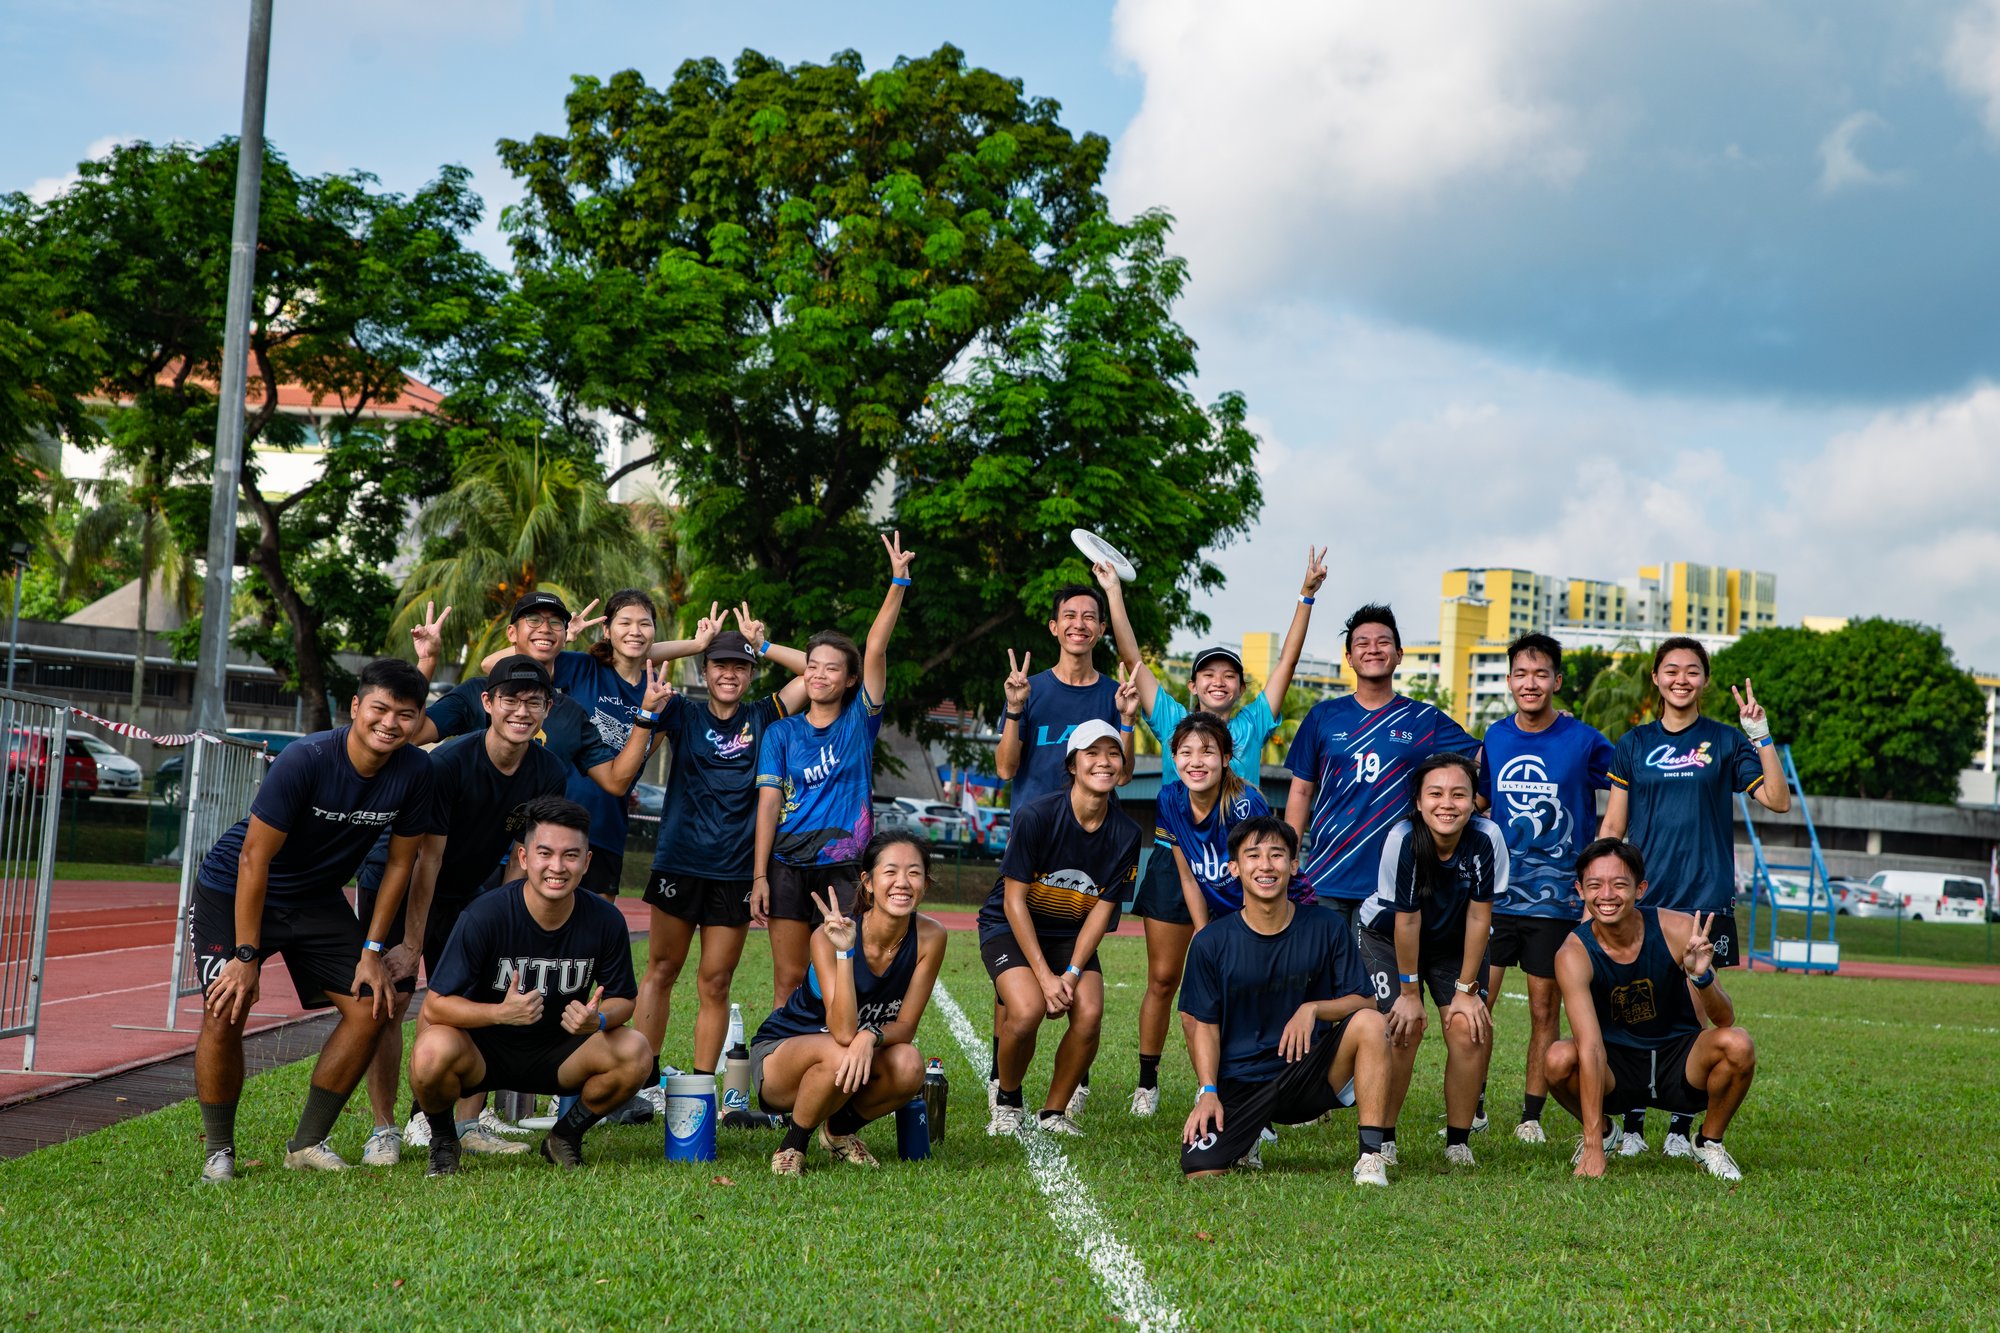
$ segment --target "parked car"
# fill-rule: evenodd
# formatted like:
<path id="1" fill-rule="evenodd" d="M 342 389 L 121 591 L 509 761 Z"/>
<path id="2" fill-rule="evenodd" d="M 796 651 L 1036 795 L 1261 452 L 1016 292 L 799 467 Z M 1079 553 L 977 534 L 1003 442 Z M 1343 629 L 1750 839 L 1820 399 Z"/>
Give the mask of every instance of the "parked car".
<path id="1" fill-rule="evenodd" d="M 1866 882 L 1843 878 L 1829 880 L 1828 888 L 1834 900 L 1836 915 L 1854 915 L 1854 905 L 1864 900 L 1870 890 Z"/>
<path id="2" fill-rule="evenodd" d="M 972 814 L 976 850 L 981 854 L 998 859 L 1004 855 L 1008 845 L 1011 825 L 1011 814 L 1009 810 L 995 807 L 976 807 Z"/>
<path id="3" fill-rule="evenodd" d="M 1869 894 L 1853 912 L 1853 916 L 1892 917 L 1900 914 L 1911 921 L 1983 922 L 1993 910 L 1987 899 L 1987 885 L 1979 879 L 1930 871 L 1880 871 L 1868 881 Z"/>
<path id="4" fill-rule="evenodd" d="M 9 732 L 6 749 L 6 782 L 11 792 L 46 792 L 51 775 L 51 735 L 48 731 L 18 726 Z M 66 745 L 58 780 L 64 793 L 93 796 L 98 786 L 96 765 L 88 750 L 84 749 L 77 738 L 70 738 Z"/>
<path id="5" fill-rule="evenodd" d="M 628 814 L 658 818 L 662 816 L 665 793 L 665 786 L 641 782 L 635 784 L 628 796 Z"/>
<path id="6" fill-rule="evenodd" d="M 176 754 L 163 761 L 155 771 L 153 779 L 154 793 L 165 803 L 172 806 L 180 806 L 184 771 L 184 756 Z M 231 738 L 264 745 L 267 755 L 274 757 L 295 740 L 302 739 L 305 733 L 256 729 L 229 728 L 226 734 Z"/>
<path id="7" fill-rule="evenodd" d="M 907 831 L 925 833 L 917 824 L 914 815 L 893 798 L 876 795 L 871 804 L 874 832 Z"/>
<path id="8" fill-rule="evenodd" d="M 144 775 L 140 765 L 97 736 L 83 735 L 70 738 L 71 744 L 80 746 L 91 756 L 96 766 L 99 795 L 140 795 L 144 784 Z"/>
<path id="9" fill-rule="evenodd" d="M 894 798 L 896 804 L 904 810 L 914 826 L 934 844 L 953 844 L 968 846 L 974 841 L 972 823 L 958 806 L 915 798 Z"/>

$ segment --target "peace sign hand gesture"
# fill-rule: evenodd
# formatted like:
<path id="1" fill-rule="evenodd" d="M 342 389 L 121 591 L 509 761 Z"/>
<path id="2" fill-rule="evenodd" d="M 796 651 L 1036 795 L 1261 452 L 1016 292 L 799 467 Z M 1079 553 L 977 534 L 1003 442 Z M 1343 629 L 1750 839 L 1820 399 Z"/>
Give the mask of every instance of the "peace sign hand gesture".
<path id="1" fill-rule="evenodd" d="M 914 558 L 914 551 L 905 551 L 900 544 L 900 534 L 898 530 L 882 539 L 890 561 L 892 578 L 909 579 L 912 562 Z"/>
<path id="2" fill-rule="evenodd" d="M 593 598 L 586 606 L 572 616 L 568 623 L 566 634 L 566 641 L 573 642 L 586 631 L 607 621 L 607 616 L 590 617 L 589 613 L 599 604 L 600 599 Z"/>
<path id="3" fill-rule="evenodd" d="M 423 618 L 413 625 L 410 632 L 417 661 L 435 661 L 441 654 L 442 639 L 441 628 L 453 609 L 448 605 L 442 613 L 436 613 L 434 601 L 427 601 Z"/>
<path id="4" fill-rule="evenodd" d="M 658 713 L 675 693 L 671 680 L 672 667 L 670 662 L 655 663 L 647 659 L 642 665 L 644 672 L 641 708 L 648 712 Z"/>
<path id="5" fill-rule="evenodd" d="M 1770 736 L 1770 727 L 1765 708 L 1756 700 L 1750 679 L 1746 677 L 1740 692 L 1735 686 L 1731 686 L 1731 694 L 1737 705 L 1742 727 L 1746 735 L 1754 741 L 1762 740 Z"/>
<path id="6" fill-rule="evenodd" d="M 855 922 L 841 911 L 837 891 L 829 885 L 826 898 L 823 902 L 815 892 L 812 896 L 814 903 L 823 915 L 823 927 L 828 941 L 838 953 L 853 950 L 857 932 Z"/>
<path id="7" fill-rule="evenodd" d="M 1316 551 L 1309 543 L 1307 569 L 1302 585 L 1301 596 L 1314 597 L 1328 576 L 1328 569 L 1324 562 L 1327 547 L 1322 546 Z"/>
<path id="8" fill-rule="evenodd" d="M 1127 668 L 1121 660 L 1117 669 L 1117 687 L 1114 697 L 1115 704 L 1125 727 L 1129 730 L 1134 723 L 1140 704 L 1140 696 L 1135 674 L 1128 676 Z"/>
<path id="9" fill-rule="evenodd" d="M 750 644 L 752 648 L 761 651 L 767 641 L 764 624 L 753 616 L 746 600 L 728 613 L 736 619 L 739 631 Z"/>
<path id="10" fill-rule="evenodd" d="M 1712 966 L 1715 948 L 1708 936 L 1715 919 L 1715 914 L 1695 912 L 1693 916 L 1693 925 L 1680 961 L 1684 972 L 1690 978 L 1698 977 L 1708 972 Z"/>
<path id="11" fill-rule="evenodd" d="M 1015 651 L 1009 648 L 1010 672 L 1003 684 L 1007 710 L 1018 713 L 1025 707 L 1031 692 L 1028 673 L 1031 657 L 1029 653 L 1022 653 L 1017 663 Z"/>
<path id="12" fill-rule="evenodd" d="M 709 613 L 699 618 L 692 639 L 697 653 L 705 652 L 724 627 L 724 617 L 719 601 L 713 601 Z"/>

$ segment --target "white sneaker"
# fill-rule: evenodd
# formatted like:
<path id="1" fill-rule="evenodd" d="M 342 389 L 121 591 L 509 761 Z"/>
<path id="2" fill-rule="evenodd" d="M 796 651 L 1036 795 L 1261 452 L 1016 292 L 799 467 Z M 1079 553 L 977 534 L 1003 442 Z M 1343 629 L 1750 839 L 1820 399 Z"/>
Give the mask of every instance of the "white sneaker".
<path id="1" fill-rule="evenodd" d="M 1064 1112 L 1064 1117 L 1072 1121 L 1079 1120 L 1083 1111 L 1090 1093 L 1090 1086 L 1080 1083 L 1067 1102 Z"/>
<path id="2" fill-rule="evenodd" d="M 1602 1138 L 1602 1148 L 1607 1157 L 1620 1153 L 1625 1136 L 1621 1126 L 1614 1121 L 1611 1127 Z M 1580 1135 L 1571 1159 L 1572 1168 L 1582 1162 L 1585 1139 Z"/>
<path id="3" fill-rule="evenodd" d="M 1261 1140 L 1253 1144 L 1247 1153 L 1236 1161 L 1233 1166 L 1240 1169 L 1260 1170 L 1264 1167 L 1261 1158 L 1261 1150 L 1262 1144 Z"/>
<path id="4" fill-rule="evenodd" d="M 507 1122 L 499 1116 L 492 1106 L 482 1107 L 478 1120 L 479 1126 L 492 1134 L 505 1137 L 532 1137 L 535 1131 Z"/>
<path id="5" fill-rule="evenodd" d="M 987 1094 L 989 1113 L 998 1106 L 999 1080 L 995 1077 L 987 1079 Z"/>
<path id="6" fill-rule="evenodd" d="M 1065 1136 L 1081 1136 L 1085 1133 L 1069 1114 L 1048 1115 L 1044 1114 L 1037 1117 L 1036 1126 L 1042 1133 Z"/>
<path id="7" fill-rule="evenodd" d="M 1674 1159 L 1693 1158 L 1696 1154 L 1694 1146 L 1687 1136 L 1677 1133 L 1670 1133 L 1665 1139 L 1663 1147 L 1663 1156 Z"/>
<path id="8" fill-rule="evenodd" d="M 1546 1142 L 1546 1135 L 1538 1119 L 1518 1122 L 1513 1135 L 1520 1142 L 1532 1144 L 1542 1144 Z"/>
<path id="9" fill-rule="evenodd" d="M 228 1182 L 235 1179 L 235 1156 L 233 1148 L 224 1148 L 208 1154 L 200 1177 L 201 1182 L 207 1184 Z"/>
<path id="10" fill-rule="evenodd" d="M 1383 1142 L 1380 1153 L 1373 1156 L 1379 1156 L 1385 1166 L 1396 1167 L 1399 1163 L 1397 1143 L 1392 1140 Z"/>
<path id="11" fill-rule="evenodd" d="M 523 1154 L 530 1151 L 530 1144 L 502 1137 L 488 1128 L 483 1122 L 475 1121 L 469 1126 L 460 1126 L 459 1137 L 463 1153 L 478 1155 L 496 1155 Z"/>
<path id="12" fill-rule="evenodd" d="M 1470 1128 L 1472 1132 L 1482 1132 L 1489 1128 L 1489 1119 L 1485 1113 L 1479 1112 L 1475 1116 Z"/>
<path id="13" fill-rule="evenodd" d="M 1136 1117 L 1151 1117 L 1156 1113 L 1159 1102 L 1159 1089 L 1155 1088 L 1135 1088 L 1131 1100 L 1131 1114 Z"/>
<path id="14" fill-rule="evenodd" d="M 1358 1157 L 1353 1170 L 1353 1177 L 1355 1185 L 1370 1185 L 1385 1188 L 1389 1183 L 1386 1167 L 1394 1163 L 1388 1161 L 1382 1153 L 1364 1153 Z"/>
<path id="15" fill-rule="evenodd" d="M 640 1088 L 638 1095 L 650 1105 L 656 1118 L 665 1119 L 665 1094 L 663 1085 L 655 1084 Z"/>
<path id="16" fill-rule="evenodd" d="M 290 1169 L 308 1169 L 326 1171 L 345 1171 L 349 1166 L 330 1145 L 329 1141 L 324 1140 L 303 1149 L 286 1151 L 283 1164 Z"/>
<path id="17" fill-rule="evenodd" d="M 1024 1117 L 1024 1108 L 1016 1106 L 1004 1106 L 996 1104 L 992 1107 L 987 1132 L 989 1136 L 1010 1136 L 1019 1134 Z"/>
<path id="18" fill-rule="evenodd" d="M 1267 1126 L 1260 1132 L 1260 1143 L 1276 1143 L 1279 1137 L 1274 1128 Z"/>
<path id="19" fill-rule="evenodd" d="M 393 1166 L 399 1164 L 402 1139 L 400 1131 L 393 1126 L 377 1126 L 365 1143 L 361 1159 L 362 1165 L 378 1167 Z"/>
<path id="20" fill-rule="evenodd" d="M 1634 1158 L 1644 1154 L 1648 1151 L 1648 1146 L 1644 1138 L 1638 1134 L 1623 1134 L 1621 1129 L 1622 1139 L 1617 1149 L 1620 1155 L 1629 1158 Z"/>
<path id="21" fill-rule="evenodd" d="M 1710 1141 L 1692 1147 L 1692 1155 L 1699 1159 L 1710 1175 L 1726 1181 L 1739 1181 L 1743 1178 L 1740 1169 L 1721 1141 Z"/>
<path id="22" fill-rule="evenodd" d="M 402 1131 L 402 1142 L 406 1147 L 428 1149 L 431 1139 L 431 1131 L 427 1116 L 420 1111 L 412 1115 Z"/>
<path id="23" fill-rule="evenodd" d="M 1476 1167 L 1476 1161 L 1468 1144 L 1451 1144 L 1446 1146 L 1445 1157 L 1447 1162 L 1456 1166 Z"/>

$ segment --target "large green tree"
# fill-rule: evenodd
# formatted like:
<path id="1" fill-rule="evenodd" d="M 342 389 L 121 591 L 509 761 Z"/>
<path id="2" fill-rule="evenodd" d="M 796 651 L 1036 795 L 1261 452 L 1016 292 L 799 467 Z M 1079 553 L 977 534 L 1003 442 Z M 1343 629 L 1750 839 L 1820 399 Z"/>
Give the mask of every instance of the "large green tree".
<path id="1" fill-rule="evenodd" d="M 978 703 L 996 699 L 1004 646 L 1039 639 L 1047 590 L 1086 571 L 1064 542 L 1069 526 L 1093 526 L 1132 551 L 1141 567 L 1142 642 L 1159 646 L 1174 627 L 1197 625 L 1191 595 L 1220 581 L 1201 553 L 1241 532 L 1258 499 L 1241 401 L 1225 397 L 1210 414 L 1188 396 L 1194 350 L 1170 317 L 1184 274 L 1164 250 L 1165 218 L 1114 224 L 1098 191 L 1109 144 L 1063 128 L 1057 106 L 947 48 L 870 72 L 853 52 L 791 68 L 760 54 L 684 63 L 664 90 L 633 72 L 574 82 L 563 131 L 499 145 L 526 198 L 508 214 L 523 308 L 539 333 L 540 376 L 556 394 L 646 435 L 670 481 L 693 602 L 749 597 L 781 633 L 866 625 L 884 576 L 873 529 L 898 522 L 918 556 L 919 589 L 898 632 L 896 685 L 906 720 L 943 696 Z"/>
<path id="2" fill-rule="evenodd" d="M 104 370 L 97 320 L 67 301 L 61 283 L 35 253 L 31 203 L 22 195 L 0 196 L 0 553 L 23 541 L 40 549 L 55 535 L 50 523 L 61 479 L 60 438 L 88 439 L 91 427 L 85 400 Z M 11 568 L 11 558 L 0 554 L 0 565 Z"/>

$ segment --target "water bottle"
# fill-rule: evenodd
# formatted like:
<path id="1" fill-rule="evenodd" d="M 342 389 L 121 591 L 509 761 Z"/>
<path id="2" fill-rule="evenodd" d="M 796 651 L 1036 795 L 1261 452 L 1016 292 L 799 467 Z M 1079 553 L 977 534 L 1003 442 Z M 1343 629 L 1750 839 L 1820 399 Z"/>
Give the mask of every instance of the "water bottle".
<path id="1" fill-rule="evenodd" d="M 949 1086 L 942 1060 L 934 1057 L 928 1062 L 921 1094 L 927 1112 L 928 1136 L 932 1142 L 940 1142 L 944 1139 Z"/>
<path id="2" fill-rule="evenodd" d="M 751 1075 L 747 1049 L 739 1041 L 728 1048 L 724 1064 L 723 1097 L 722 1104 L 725 1117 L 731 1117 L 739 1113 L 748 1114 L 751 1091 Z"/>
<path id="3" fill-rule="evenodd" d="M 740 1004 L 732 1003 L 730 1007 L 730 1015 L 724 1047 L 726 1052 L 746 1045 L 745 1028 Z"/>
<path id="4" fill-rule="evenodd" d="M 905 1161 L 921 1161 L 930 1156 L 930 1136 L 926 1097 L 920 1093 L 895 1112 L 898 1156 Z"/>

